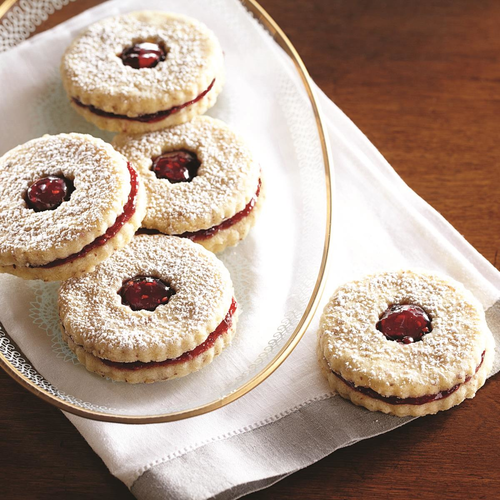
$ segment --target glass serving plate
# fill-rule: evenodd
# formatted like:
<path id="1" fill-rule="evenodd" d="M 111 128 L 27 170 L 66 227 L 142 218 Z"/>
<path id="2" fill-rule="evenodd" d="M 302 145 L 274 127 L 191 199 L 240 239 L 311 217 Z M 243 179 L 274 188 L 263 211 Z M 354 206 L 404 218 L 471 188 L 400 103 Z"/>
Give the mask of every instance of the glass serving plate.
<path id="1" fill-rule="evenodd" d="M 222 407 L 247 393 L 273 373 L 293 350 L 305 332 L 317 308 L 325 280 L 331 239 L 332 181 L 328 148 L 310 77 L 292 45 L 267 13 L 254 0 L 243 0 L 242 4 L 253 17 L 237 3 L 231 4 L 222 0 L 208 2 L 206 12 L 191 12 L 192 3 L 176 1 L 131 1 L 105 3 L 29 41 L 31 49 L 63 53 L 68 33 L 76 33 L 97 19 L 133 10 L 156 9 L 180 12 L 198 18 L 215 31 L 225 51 L 227 83 L 210 115 L 226 121 L 244 136 L 261 165 L 266 182 L 266 203 L 260 218 L 248 237 L 236 247 L 218 254 L 231 273 L 241 312 L 234 341 L 211 365 L 186 377 L 147 385 L 117 383 L 87 372 L 61 339 L 57 307 L 58 283 L 28 282 L 6 275 L 0 276 L 0 288 L 12 290 L 9 312 L 0 312 L 0 366 L 24 387 L 51 404 L 74 414 L 98 420 L 126 423 L 146 423 L 172 421 L 201 414 Z M 8 112 L 24 113 L 25 126 L 4 133 L 0 153 L 43 133 L 78 132 L 89 133 L 109 141 L 113 134 L 101 131 L 74 113 L 62 88 L 58 73 L 59 58 L 37 70 L 36 87 L 25 94 L 10 84 L 11 99 L 7 99 Z M 10 17 L 11 26 L 20 19 Z M 16 109 L 16 102 L 22 102 L 24 107 Z M 20 46 L 10 51 L 23 51 Z"/>

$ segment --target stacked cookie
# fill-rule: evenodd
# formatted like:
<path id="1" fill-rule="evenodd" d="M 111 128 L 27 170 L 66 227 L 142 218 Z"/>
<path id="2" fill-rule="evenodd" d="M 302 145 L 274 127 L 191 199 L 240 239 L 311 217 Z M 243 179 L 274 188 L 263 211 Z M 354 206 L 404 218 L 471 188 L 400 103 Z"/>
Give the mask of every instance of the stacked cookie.
<path id="1" fill-rule="evenodd" d="M 483 385 L 492 368 L 495 346 L 492 334 L 488 328 L 481 305 L 464 286 L 448 278 L 424 272 L 400 271 L 380 273 L 343 285 L 337 289 L 324 310 L 320 325 L 318 347 L 319 364 L 332 389 L 343 397 L 370 410 L 401 416 L 421 416 L 448 409 L 475 395 L 477 390 Z"/>
<path id="2" fill-rule="evenodd" d="M 14 274 L 26 279 L 61 280 L 88 272 L 114 252 L 129 243 L 144 217 L 146 210 L 146 193 L 136 171 L 123 156 L 101 140 L 83 134 L 62 134 L 57 136 L 46 136 L 28 142 L 11 150 L 0 159 L 0 271 Z"/>
<path id="3" fill-rule="evenodd" d="M 200 246 L 186 239 L 162 235 L 138 235 L 130 244 L 97 267 L 94 272 L 62 282 L 59 297 L 59 311 L 62 323 L 63 337 L 82 363 L 88 370 L 113 379 L 130 383 L 151 382 L 184 376 L 205 366 L 229 344 L 235 332 L 237 306 L 229 273 L 220 260 Z"/>
<path id="4" fill-rule="evenodd" d="M 88 370 L 113 379 L 132 383 L 151 382 L 183 376 L 206 365 L 229 344 L 235 332 L 237 305 L 229 273 L 213 253 L 242 241 L 255 221 L 264 199 L 261 171 L 243 140 L 223 122 L 201 115 L 213 105 L 224 84 L 223 52 L 215 35 L 204 24 L 185 16 L 160 12 L 137 12 L 104 20 L 89 27 L 67 48 L 61 63 L 62 80 L 73 108 L 87 120 L 106 130 L 121 132 L 110 145 L 89 135 L 67 134 L 38 138 L 9 151 L 0 161 L 0 270 L 27 279 L 64 280 L 60 288 L 59 307 L 64 339 Z"/>
<path id="5" fill-rule="evenodd" d="M 214 105 L 224 83 L 223 52 L 214 34 L 200 22 L 185 16 L 160 12 L 136 12 L 130 14 L 106 19 L 91 26 L 72 43 L 64 54 L 61 65 L 62 80 L 74 109 L 86 119 L 103 129 L 116 132 L 139 133 L 160 129 L 185 122 L 207 110 Z"/>
<path id="6" fill-rule="evenodd" d="M 255 221 L 261 209 L 264 196 L 260 169 L 245 144 L 229 127 L 219 120 L 200 115 L 189 122 L 163 130 L 139 135 L 120 134 L 113 139 L 113 146 L 128 159 L 137 170 L 145 185 L 148 198 L 148 205 L 142 226 L 150 232 L 159 232 L 191 239 L 214 252 L 220 252 L 228 246 L 234 246 L 245 237 Z"/>

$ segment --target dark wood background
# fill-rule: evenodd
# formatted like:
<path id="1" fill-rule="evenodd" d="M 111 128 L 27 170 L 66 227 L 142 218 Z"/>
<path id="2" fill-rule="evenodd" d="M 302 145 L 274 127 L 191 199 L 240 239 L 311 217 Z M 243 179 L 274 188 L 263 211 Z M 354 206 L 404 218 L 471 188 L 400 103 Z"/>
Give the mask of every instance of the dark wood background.
<path id="1" fill-rule="evenodd" d="M 500 99 L 500 2 L 493 0 L 439 0 L 423 2 L 418 0 L 261 0 L 262 4 L 289 36 L 316 82 L 373 142 L 406 182 L 421 196 L 445 216 L 490 262 L 499 267 L 500 229 L 500 150 L 499 131 Z M 372 499 L 443 498 L 494 499 L 500 497 L 499 449 L 500 439 L 500 376 L 488 381 L 475 398 L 448 412 L 422 418 L 395 431 L 339 451 L 250 498 L 273 499 Z M 0 376 L 0 497 L 4 499 L 133 499 L 126 487 L 109 473 L 104 465 L 62 413 L 27 393 L 2 372 Z M 78 0 L 48 18 L 38 31 L 45 30 L 99 2 L 95 0 Z"/>

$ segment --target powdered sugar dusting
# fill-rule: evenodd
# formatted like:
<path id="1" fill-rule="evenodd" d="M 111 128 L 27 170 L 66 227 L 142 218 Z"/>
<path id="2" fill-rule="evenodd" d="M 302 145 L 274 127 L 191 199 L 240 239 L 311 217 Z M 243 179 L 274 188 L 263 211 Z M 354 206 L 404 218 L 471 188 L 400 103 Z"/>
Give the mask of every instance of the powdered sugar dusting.
<path id="1" fill-rule="evenodd" d="M 180 104 L 196 96 L 210 84 L 222 67 L 222 52 L 217 40 L 211 31 L 198 21 L 181 15 L 145 11 L 109 18 L 90 26 L 69 48 L 63 58 L 61 69 L 66 86 L 72 97 L 76 97 L 86 104 L 92 104 L 106 111 L 135 116 Z M 123 64 L 120 54 L 137 42 L 155 42 L 166 49 L 166 59 L 153 68 L 143 68 L 139 70 Z M 134 101 L 143 100 L 157 102 L 157 109 L 134 109 Z"/>
<path id="2" fill-rule="evenodd" d="M 363 386 L 370 387 L 381 394 L 405 397 L 434 393 L 464 381 L 467 376 L 474 374 L 486 345 L 488 332 L 481 306 L 463 286 L 450 280 L 424 273 L 402 271 L 375 275 L 362 280 L 346 284 L 338 289 L 325 309 L 323 316 L 320 337 L 324 354 L 331 368 L 345 378 Z M 424 336 L 422 341 L 407 345 L 386 339 L 376 328 L 380 315 L 393 304 L 412 304 L 421 306 L 430 316 L 432 323 L 432 332 Z"/>
<path id="3" fill-rule="evenodd" d="M 148 208 L 142 226 L 157 229 L 168 234 L 180 234 L 184 232 L 210 228 L 243 209 L 256 191 L 261 170 L 243 141 L 225 124 L 219 120 L 203 116 L 194 119 L 190 122 L 163 130 L 136 136 L 118 135 L 112 144 L 126 157 L 138 171 L 145 184 L 148 197 Z M 190 182 L 172 184 L 166 179 L 159 179 L 151 169 L 153 159 L 166 151 L 185 149 L 195 152 L 201 163 L 197 176 Z"/>
<path id="4" fill-rule="evenodd" d="M 0 258 L 3 265 L 40 265 L 76 252 L 105 231 L 122 211 L 130 190 L 130 179 L 126 160 L 109 145 L 88 135 L 74 134 L 63 134 L 56 136 L 46 136 L 28 142 L 6 153 L 0 160 Z M 30 185 L 49 175 L 61 175 L 73 181 L 75 189 L 69 200 L 64 202 L 56 209 L 37 212 L 28 207 L 25 201 L 25 194 Z"/>
<path id="5" fill-rule="evenodd" d="M 71 279 L 63 283 L 60 292 L 60 311 L 62 321 L 68 335 L 78 344 L 94 355 L 117 361 L 146 361 L 174 358 L 198 345 L 217 327 L 229 310 L 233 295 L 229 273 L 220 261 L 212 254 L 201 247 L 187 240 L 163 235 L 141 235 L 135 237 L 129 246 L 115 253 L 92 272 L 78 279 Z M 135 311 L 123 304 L 118 292 L 125 280 L 138 276 L 150 276 L 160 278 L 168 283 L 176 292 L 166 305 L 161 305 L 153 311 L 140 310 Z"/>

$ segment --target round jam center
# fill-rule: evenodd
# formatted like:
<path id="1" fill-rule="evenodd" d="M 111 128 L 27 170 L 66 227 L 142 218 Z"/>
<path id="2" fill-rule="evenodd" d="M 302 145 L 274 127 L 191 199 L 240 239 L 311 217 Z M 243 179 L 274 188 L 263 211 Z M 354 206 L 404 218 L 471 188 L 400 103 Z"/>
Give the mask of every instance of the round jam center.
<path id="1" fill-rule="evenodd" d="M 158 44 L 149 42 L 141 42 L 143 43 L 138 43 L 124 50 L 120 57 L 125 65 L 129 66 L 136 69 L 147 68 L 153 68 L 161 61 L 165 60 L 166 54 L 165 52 Z"/>
<path id="2" fill-rule="evenodd" d="M 48 176 L 37 181 L 28 188 L 26 195 L 26 200 L 29 207 L 38 212 L 39 211 L 52 210 L 58 207 L 64 201 L 69 200 L 71 193 L 74 190 L 72 182 L 68 179 L 54 176 Z"/>
<path id="3" fill-rule="evenodd" d="M 409 344 L 421 340 L 424 335 L 432 331 L 431 321 L 428 315 L 420 306 L 414 305 L 400 305 L 398 304 L 391 307 L 384 312 L 377 323 L 376 328 L 384 334 L 387 339 L 397 341 L 401 343 Z"/>
<path id="4" fill-rule="evenodd" d="M 172 183 L 186 182 L 190 182 L 197 174 L 200 162 L 195 154 L 188 151 L 180 150 L 167 152 L 156 158 L 153 161 L 152 169 L 158 178 L 167 179 Z"/>
<path id="5" fill-rule="evenodd" d="M 144 310 L 154 311 L 160 305 L 168 303 L 170 297 L 176 293 L 169 285 L 160 279 L 151 277 L 136 277 L 131 279 L 126 280 L 118 292 L 122 299 L 122 303 L 129 306 L 134 311 L 143 309 Z"/>

